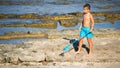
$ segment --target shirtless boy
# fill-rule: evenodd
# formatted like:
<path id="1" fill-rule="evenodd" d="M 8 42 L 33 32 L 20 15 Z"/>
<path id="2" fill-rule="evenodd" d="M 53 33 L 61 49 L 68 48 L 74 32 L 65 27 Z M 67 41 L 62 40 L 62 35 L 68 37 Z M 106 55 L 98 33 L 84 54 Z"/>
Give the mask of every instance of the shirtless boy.
<path id="1" fill-rule="evenodd" d="M 80 38 L 79 43 L 78 51 L 75 53 L 78 54 L 80 53 L 83 42 L 83 38 L 81 37 L 86 37 L 89 45 L 89 53 L 88 54 L 89 56 L 92 55 L 92 40 L 93 36 L 92 32 L 94 28 L 94 20 L 92 14 L 90 12 L 90 4 L 85 4 L 83 7 L 84 15 L 83 16 L 83 20 L 80 26 L 79 30 L 81 30 L 80 33 L 81 40 Z"/>

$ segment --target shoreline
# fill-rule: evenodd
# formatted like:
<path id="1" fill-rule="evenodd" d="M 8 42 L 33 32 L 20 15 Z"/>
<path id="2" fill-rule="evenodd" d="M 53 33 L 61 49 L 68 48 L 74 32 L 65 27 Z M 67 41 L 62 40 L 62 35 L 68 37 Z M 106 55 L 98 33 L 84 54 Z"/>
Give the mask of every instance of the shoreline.
<path id="1" fill-rule="evenodd" d="M 21 31 L 7 32 L 3 35 L 0 35 L 0 39 L 3 40 L 17 39 L 28 38 L 42 38 L 49 39 L 62 38 L 66 37 L 67 38 L 75 38 L 79 37 L 79 30 L 77 29 L 67 29 L 59 31 L 55 29 L 51 30 L 46 30 L 42 31 L 42 30 L 33 31 L 29 31 L 27 32 Z M 94 37 L 119 37 L 120 36 L 120 32 L 119 29 L 105 28 L 107 29 L 96 29 L 93 31 Z"/>

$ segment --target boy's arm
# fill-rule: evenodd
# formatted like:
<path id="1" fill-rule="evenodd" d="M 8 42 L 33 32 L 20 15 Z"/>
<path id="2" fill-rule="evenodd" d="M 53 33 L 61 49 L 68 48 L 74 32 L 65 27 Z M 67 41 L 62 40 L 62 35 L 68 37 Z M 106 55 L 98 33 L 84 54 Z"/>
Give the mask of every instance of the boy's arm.
<path id="1" fill-rule="evenodd" d="M 92 15 L 90 13 L 90 19 L 92 23 L 91 26 L 90 32 L 92 32 L 94 28 L 94 19 Z"/>
<path id="2" fill-rule="evenodd" d="M 79 32 L 81 30 L 83 21 L 82 21 L 81 25 L 80 23 Z"/>
<path id="3" fill-rule="evenodd" d="M 80 31 L 82 27 L 83 20 L 82 19 L 82 24 L 81 22 L 79 29 L 78 27 L 79 31 Z M 81 21 L 80 17 L 79 19 L 78 17 L 79 23 Z"/>

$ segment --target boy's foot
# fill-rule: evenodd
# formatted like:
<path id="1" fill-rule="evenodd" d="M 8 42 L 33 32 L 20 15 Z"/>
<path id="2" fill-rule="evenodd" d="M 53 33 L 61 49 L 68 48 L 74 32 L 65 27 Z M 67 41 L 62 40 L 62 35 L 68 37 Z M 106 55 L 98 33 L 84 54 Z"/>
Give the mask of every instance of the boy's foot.
<path id="1" fill-rule="evenodd" d="M 92 53 L 89 53 L 88 56 L 92 56 Z"/>
<path id="2" fill-rule="evenodd" d="M 78 51 L 76 52 L 75 53 L 75 54 L 79 54 L 81 52 Z"/>

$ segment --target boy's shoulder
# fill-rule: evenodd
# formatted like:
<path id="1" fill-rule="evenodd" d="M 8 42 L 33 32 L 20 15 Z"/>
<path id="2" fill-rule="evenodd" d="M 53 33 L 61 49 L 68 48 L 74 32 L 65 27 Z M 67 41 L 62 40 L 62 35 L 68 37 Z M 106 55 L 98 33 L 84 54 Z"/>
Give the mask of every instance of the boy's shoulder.
<path id="1" fill-rule="evenodd" d="M 89 13 L 90 16 L 93 16 L 92 13 Z"/>
<path id="2" fill-rule="evenodd" d="M 93 15 L 90 13 L 89 11 L 89 15 Z"/>

